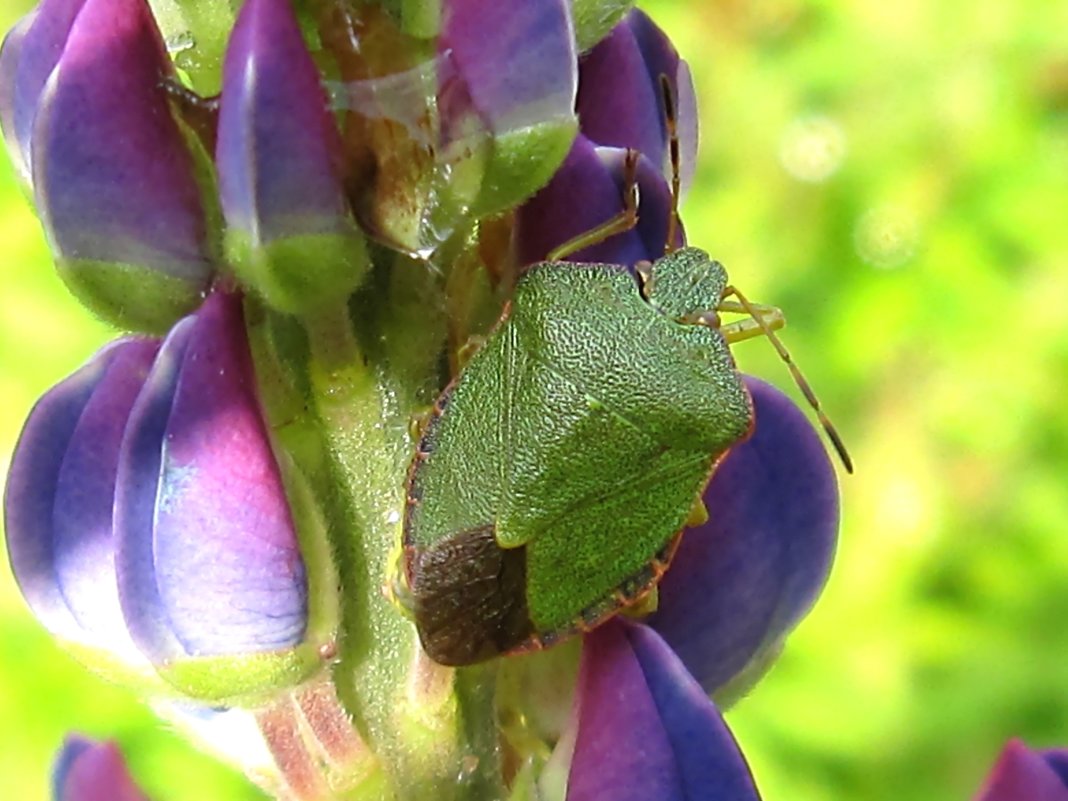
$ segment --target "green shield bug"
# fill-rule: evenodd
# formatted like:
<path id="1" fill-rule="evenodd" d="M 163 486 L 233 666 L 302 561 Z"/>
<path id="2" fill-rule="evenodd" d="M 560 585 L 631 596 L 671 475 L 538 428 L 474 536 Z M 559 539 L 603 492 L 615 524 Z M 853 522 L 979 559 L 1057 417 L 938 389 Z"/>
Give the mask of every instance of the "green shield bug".
<path id="1" fill-rule="evenodd" d="M 753 421 L 751 402 L 728 345 L 759 334 L 769 337 L 794 374 L 846 464 L 851 466 L 840 441 L 773 331 L 784 323 L 779 310 L 751 303 L 729 283 L 724 267 L 697 248 L 683 248 L 635 267 L 550 261 L 532 265 L 520 276 L 512 298 L 486 342 L 437 400 L 409 470 L 403 530 L 404 578 L 424 651 L 439 664 L 462 665 L 543 646 L 593 627 L 650 592 L 663 573 L 715 467 L 731 446 L 748 437 Z M 623 214 L 553 253 L 558 256 L 633 225 L 637 207 L 636 190 L 631 184 Z M 729 324 L 720 323 L 720 312 L 743 312 L 748 318 Z"/>

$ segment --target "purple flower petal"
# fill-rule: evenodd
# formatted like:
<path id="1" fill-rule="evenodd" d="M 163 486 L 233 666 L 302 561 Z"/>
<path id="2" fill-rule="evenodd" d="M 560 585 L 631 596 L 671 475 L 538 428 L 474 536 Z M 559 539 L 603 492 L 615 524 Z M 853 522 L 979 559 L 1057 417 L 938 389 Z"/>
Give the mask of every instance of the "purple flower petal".
<path id="1" fill-rule="evenodd" d="M 583 136 L 579 136 L 563 165 L 546 186 L 518 209 L 516 219 L 516 250 L 519 263 L 525 265 L 545 260 L 551 250 L 575 237 L 599 226 L 623 210 L 626 187 L 624 164 L 627 152 L 613 148 L 599 148 Z M 639 221 L 635 228 L 569 255 L 566 260 L 574 262 L 592 262 L 631 265 L 642 260 L 654 260 L 663 256 L 672 205 L 670 189 L 660 173 L 646 158 L 640 157 L 637 163 L 636 178 L 640 196 Z M 676 245 L 683 245 L 681 233 Z"/>
<path id="2" fill-rule="evenodd" d="M 48 392 L 32 410 L 14 454 L 5 494 L 5 521 L 8 551 L 14 574 L 28 603 L 47 628 L 63 639 L 118 652 L 128 659 L 136 657 L 120 611 L 114 573 L 112 526 L 112 502 L 119 446 L 127 416 L 159 345 L 155 340 L 129 339 L 115 343 L 98 353 L 86 366 Z"/>
<path id="3" fill-rule="evenodd" d="M 116 501 L 117 565 L 122 602 L 132 634 L 144 652 L 156 663 L 184 656 L 245 654 L 286 648 L 302 643 L 307 621 L 307 583 L 293 522 L 258 404 L 239 297 L 218 293 L 211 296 L 195 317 L 183 320 L 167 339 L 131 415 L 121 456 Z"/>
<path id="4" fill-rule="evenodd" d="M 664 100 L 659 78 L 664 75 L 671 84 L 675 100 L 684 184 L 688 184 L 696 160 L 697 138 L 697 117 L 695 95 L 689 70 L 663 32 L 641 11 L 635 10 L 581 61 L 577 106 L 582 134 L 600 145 L 638 149 L 670 180 L 671 174 Z"/>
<path id="5" fill-rule="evenodd" d="M 42 89 L 58 60 L 75 19 L 86 0 L 44 0 L 32 14 L 22 19 L 14 29 L 9 32 L 0 51 L 0 119 L 12 159 L 20 176 L 26 181 L 30 181 L 30 143 L 33 125 Z"/>
<path id="6" fill-rule="evenodd" d="M 113 742 L 99 743 L 78 735 L 69 735 L 66 740 L 53 768 L 52 794 L 54 801 L 146 801 L 146 797 L 138 788 L 129 774 L 121 753 Z"/>
<path id="7" fill-rule="evenodd" d="M 974 801 L 1068 801 L 1068 790 L 1062 773 L 1057 770 L 1064 767 L 1064 752 L 1052 752 L 1046 755 L 1033 751 L 1019 740 L 1011 740 L 1005 746 L 984 786 L 976 797 Z"/>
<path id="8" fill-rule="evenodd" d="M 1042 756 L 1051 769 L 1055 771 L 1064 785 L 1068 788 L 1068 749 L 1048 749 L 1040 752 Z"/>
<path id="9" fill-rule="evenodd" d="M 4 142 L 18 178 L 28 185 L 30 179 L 28 135 L 24 136 L 16 129 L 16 97 L 18 93 L 16 86 L 18 69 L 21 61 L 21 53 L 26 34 L 36 19 L 36 15 L 31 13 L 20 20 L 6 35 L 0 48 L 0 129 L 3 133 Z"/>
<path id="10" fill-rule="evenodd" d="M 759 797 L 743 756 L 714 705 L 659 636 L 649 628 L 616 618 L 585 637 L 576 695 L 574 717 L 578 724 L 568 783 L 567 801 L 648 801 L 758 801 Z"/>
<path id="11" fill-rule="evenodd" d="M 665 141 L 662 121 L 664 105 L 659 86 L 652 82 L 631 26 L 625 20 L 580 61 L 579 86 L 576 104 L 582 134 L 601 145 L 638 149 L 657 164 L 661 163 Z"/>
<path id="12" fill-rule="evenodd" d="M 298 313 L 348 295 L 364 275 L 369 264 L 362 237 L 350 213 L 344 185 L 341 141 L 317 67 L 308 51 L 289 0 L 249 0 L 242 6 L 226 53 L 216 155 L 223 212 L 229 225 L 226 238 L 227 253 L 240 279 L 276 309 Z"/>
<path id="13" fill-rule="evenodd" d="M 52 526 L 52 516 L 55 504 L 55 483 L 71 438 L 84 409 L 115 353 L 106 349 L 77 372 L 43 396 L 31 412 L 15 449 L 6 485 L 4 504 L 7 547 L 13 574 L 24 596 L 34 612 L 53 633 L 69 639 L 76 638 L 81 632 L 64 599 L 55 574 L 55 556 Z"/>
<path id="14" fill-rule="evenodd" d="M 128 340 L 119 344 L 103 378 L 86 405 L 72 436 L 56 480 L 53 525 L 56 576 L 72 613 L 82 627 L 116 650 L 129 639 L 120 608 L 114 569 L 113 500 L 119 457 L 119 448 L 129 413 L 142 387 L 159 346 L 156 340 Z"/>
<path id="15" fill-rule="evenodd" d="M 448 120 L 462 118 L 473 111 L 482 121 L 481 129 L 499 135 L 519 130 L 554 119 L 572 117 L 576 89 L 577 71 L 569 4 L 566 0 L 528 0 L 520 4 L 502 3 L 497 0 L 445 0 L 442 32 L 438 41 L 438 51 L 452 66 L 444 71 L 440 97 L 441 113 L 447 130 L 451 124 Z"/>
<path id="16" fill-rule="evenodd" d="M 161 329 L 197 303 L 212 274 L 202 203 L 186 141 L 173 116 L 161 81 L 174 72 L 148 5 L 144 0 L 87 0 L 72 25 L 63 53 L 43 90 L 33 128 L 33 181 L 38 209 L 58 263 L 73 291 L 100 313 L 123 324 Z M 150 293 L 131 291 L 144 278 L 153 279 Z"/>
<path id="17" fill-rule="evenodd" d="M 157 494 L 164 450 L 164 440 L 182 363 L 195 323 L 195 317 L 186 317 L 174 326 L 164 342 L 130 416 L 121 446 L 114 504 L 116 547 L 116 570 L 121 602 L 131 634 L 144 653 L 154 662 L 164 655 L 184 653 L 182 645 L 174 636 L 168 614 L 160 596 L 156 580 L 153 543 Z"/>
<path id="18" fill-rule="evenodd" d="M 228 224 L 241 230 L 255 247 L 282 236 L 349 231 L 351 226 L 341 178 L 341 140 L 317 69 L 305 45 L 289 0 L 247 0 L 241 10 L 230 39 L 225 61 L 216 154 L 221 200 Z"/>
<path id="19" fill-rule="evenodd" d="M 685 533 L 671 568 L 660 584 L 658 611 L 646 621 L 659 632 L 709 693 L 715 692 L 780 641 L 809 609 L 826 580 L 833 557 L 838 531 L 838 491 L 834 472 L 822 441 L 802 411 L 772 386 L 750 378 L 745 379 L 755 407 L 755 431 L 750 439 L 734 447 L 719 465 L 704 495 L 710 521 Z"/>

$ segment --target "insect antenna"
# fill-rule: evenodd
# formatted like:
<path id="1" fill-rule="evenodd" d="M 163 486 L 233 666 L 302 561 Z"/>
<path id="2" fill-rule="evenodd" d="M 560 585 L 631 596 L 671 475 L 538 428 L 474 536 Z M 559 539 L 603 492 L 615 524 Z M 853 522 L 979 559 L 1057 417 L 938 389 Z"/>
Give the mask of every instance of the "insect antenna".
<path id="1" fill-rule="evenodd" d="M 639 151 L 628 148 L 625 156 L 624 167 L 623 209 L 607 221 L 568 240 L 551 250 L 546 257 L 546 261 L 560 261 L 580 250 L 598 244 L 615 235 L 626 232 L 637 225 L 640 200 L 637 173 Z M 680 228 L 679 213 L 679 199 L 681 192 L 681 150 L 677 121 L 677 106 L 672 86 L 667 76 L 660 74 L 659 80 L 663 102 L 665 127 L 667 133 L 671 171 L 671 207 L 664 249 L 665 255 L 677 249 L 675 243 Z"/>
<path id="2" fill-rule="evenodd" d="M 729 343 L 736 342 L 762 335 L 770 341 L 790 371 L 797 385 L 813 410 L 848 473 L 853 473 L 853 462 L 839 434 L 824 411 L 818 399 L 788 351 L 774 331 L 786 324 L 781 311 L 774 307 L 751 303 L 735 286 L 727 286 L 723 293 L 723 298 L 734 296 L 738 303 L 723 300 L 716 311 L 741 312 L 747 314 L 750 319 L 728 324 L 720 329 Z"/>
<path id="3" fill-rule="evenodd" d="M 551 262 L 560 261 L 580 250 L 600 243 L 615 235 L 628 231 L 636 226 L 638 221 L 638 209 L 640 200 L 637 176 L 638 150 L 627 149 L 624 161 L 624 181 L 623 198 L 624 208 L 617 214 L 593 228 L 583 232 L 552 249 L 546 256 L 546 260 Z"/>
<path id="4" fill-rule="evenodd" d="M 681 192 L 681 158 L 677 119 L 677 106 L 671 82 L 666 75 L 660 73 L 659 80 L 664 108 L 664 119 L 668 140 L 671 171 L 671 193 L 672 203 L 663 253 L 668 254 L 677 249 L 675 243 L 679 228 L 679 200 Z"/>

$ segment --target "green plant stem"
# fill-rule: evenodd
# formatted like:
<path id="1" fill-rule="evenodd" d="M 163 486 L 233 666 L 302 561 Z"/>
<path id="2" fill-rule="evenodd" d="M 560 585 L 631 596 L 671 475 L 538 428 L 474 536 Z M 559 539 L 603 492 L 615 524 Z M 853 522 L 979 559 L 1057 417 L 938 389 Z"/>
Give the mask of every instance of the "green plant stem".
<path id="1" fill-rule="evenodd" d="M 430 662 L 421 650 L 413 625 L 388 597 L 399 552 L 405 478 L 412 449 L 408 421 L 438 389 L 437 368 L 446 328 L 435 289 L 439 281 L 421 265 L 400 259 L 370 292 L 366 315 L 353 314 L 347 302 L 300 320 L 300 324 L 266 309 L 260 325 L 251 327 L 267 416 L 285 423 L 273 428 L 279 448 L 286 452 L 315 494 L 337 573 L 340 590 L 340 623 L 332 675 L 338 696 L 382 768 L 386 781 L 376 780 L 345 794 L 346 799 L 426 799 L 486 801 L 503 797 L 493 701 L 493 670 L 457 672 Z"/>

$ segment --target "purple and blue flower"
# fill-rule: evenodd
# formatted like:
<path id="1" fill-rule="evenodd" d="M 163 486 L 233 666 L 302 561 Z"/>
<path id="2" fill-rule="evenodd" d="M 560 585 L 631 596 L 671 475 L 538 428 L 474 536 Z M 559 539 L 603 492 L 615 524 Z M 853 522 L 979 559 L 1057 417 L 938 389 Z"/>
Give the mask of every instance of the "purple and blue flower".
<path id="1" fill-rule="evenodd" d="M 444 334 L 421 350 L 406 343 L 421 315 L 389 317 L 397 298 L 442 304 L 439 277 L 415 259 L 479 260 L 479 227 L 504 226 L 504 261 L 527 265 L 622 211 L 628 180 L 636 181 L 640 200 L 636 227 L 568 257 L 633 265 L 684 243 L 671 181 L 688 184 L 697 146 L 695 94 L 686 64 L 647 16 L 633 10 L 587 53 L 594 19 L 621 19 L 624 5 L 591 1 L 538 0 L 519 8 L 478 0 L 446 0 L 437 19 L 376 9 L 364 19 L 299 15 L 287 0 L 247 0 L 237 16 L 220 77 L 218 107 L 204 98 L 195 126 L 161 33 L 145 0 L 46 0 L 10 34 L 0 52 L 0 123 L 17 169 L 29 188 L 62 276 L 91 311 L 140 334 L 119 339 L 46 394 L 32 411 L 14 455 L 4 503 L 9 557 L 27 603 L 52 634 L 105 674 L 133 682 L 153 697 L 250 711 L 281 764 L 286 759 L 277 732 L 307 729 L 312 699 L 328 698 L 319 717 L 353 755 L 363 747 L 350 718 L 389 758 L 356 761 L 363 779 L 423 754 L 372 724 L 395 710 L 366 711 L 361 687 L 346 685 L 368 659 L 361 643 L 376 643 L 377 676 L 421 677 L 389 697 L 425 698 L 450 677 L 388 655 L 414 642 L 378 642 L 366 608 L 383 609 L 388 547 L 368 555 L 349 549 L 374 515 L 358 501 L 393 497 L 403 477 L 403 462 L 359 450 L 383 432 L 406 444 L 400 413 L 361 429 L 342 399 L 370 384 L 386 404 L 410 403 L 440 389 Z M 567 800 L 753 801 L 758 795 L 747 765 L 710 696 L 733 697 L 758 677 L 811 606 L 828 576 L 838 533 L 838 494 L 834 472 L 818 434 L 789 398 L 761 381 L 746 379 L 756 416 L 753 435 L 726 454 L 703 495 L 710 520 L 688 531 L 660 587 L 657 612 L 640 621 L 616 619 L 585 636 L 568 718 L 551 735 L 545 771 L 566 775 Z M 72 740 L 57 771 L 56 798 L 90 800 L 98 776 L 137 799 L 114 748 Z M 307 798 L 339 780 L 329 754 L 278 767 L 293 797 Z M 273 410 L 284 393 L 301 425 L 319 425 L 327 435 L 297 448 Z M 381 487 L 347 486 L 337 465 L 393 464 Z M 452 722 L 442 741 L 459 735 L 447 703 L 424 715 Z M 432 338 L 440 308 L 429 306 L 425 328 Z M 318 24 L 318 50 L 308 50 L 308 26 Z M 673 160 L 668 102 L 680 155 Z M 489 715 L 473 725 L 493 731 L 498 722 Z M 360 354 L 339 367 L 337 353 Z"/>

